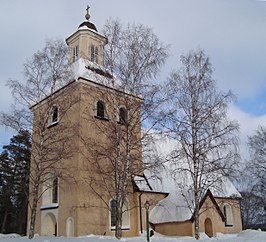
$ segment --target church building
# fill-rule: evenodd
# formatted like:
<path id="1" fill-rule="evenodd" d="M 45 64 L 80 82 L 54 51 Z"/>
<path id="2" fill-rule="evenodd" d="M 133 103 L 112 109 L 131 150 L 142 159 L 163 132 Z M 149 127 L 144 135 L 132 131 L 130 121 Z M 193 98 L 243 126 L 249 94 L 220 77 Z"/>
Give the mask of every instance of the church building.
<path id="1" fill-rule="evenodd" d="M 130 152 L 131 160 L 130 171 L 131 177 L 123 206 L 122 235 L 126 237 L 137 236 L 145 230 L 146 226 L 145 211 L 145 202 L 149 201 L 150 225 L 153 230 L 164 235 L 193 235 L 193 216 L 183 205 L 179 207 L 178 202 L 184 202 L 179 200 L 173 189 L 168 189 L 167 185 L 159 187 L 153 181 L 149 181 L 143 169 L 141 136 L 140 109 L 143 99 L 133 93 L 120 89 L 118 80 L 104 68 L 104 48 L 108 41 L 105 36 L 99 33 L 95 25 L 90 20 L 90 16 L 87 9 L 86 19 L 73 34 L 66 39 L 69 50 L 69 60 L 73 73 L 73 81 L 67 84 L 31 107 L 34 116 L 32 157 L 37 158 L 41 151 L 33 143 L 41 143 L 47 149 L 42 151 L 42 165 L 44 171 L 41 175 L 40 199 L 38 201 L 35 233 L 46 236 L 82 236 L 90 234 L 103 235 L 114 235 L 116 223 L 116 215 L 115 184 L 120 174 L 116 174 L 115 167 L 117 161 L 114 157 L 119 153 L 122 161 L 127 159 Z M 213 237 L 217 232 L 228 233 L 235 233 L 240 231 L 242 227 L 240 211 L 240 195 L 236 190 L 232 189 L 221 197 L 216 191 L 208 190 L 201 203 L 202 214 L 200 218 L 200 230 Z M 130 137 L 131 151 L 127 153 L 128 131 L 130 127 Z M 45 121 L 45 125 L 41 133 L 39 123 Z M 36 163 L 32 163 L 32 175 L 36 170 Z M 135 124 L 129 127 L 129 120 Z M 226 180 L 227 186 L 234 186 Z M 123 162 L 118 163 L 123 166 Z"/>
<path id="2" fill-rule="evenodd" d="M 141 97 L 121 89 L 117 80 L 104 68 L 104 47 L 108 41 L 103 35 L 99 33 L 95 25 L 89 21 L 90 17 L 87 11 L 86 19 L 71 36 L 66 39 L 69 50 L 69 61 L 73 72 L 74 80 L 64 86 L 31 107 L 34 116 L 32 160 L 31 171 L 33 176 L 39 171 L 41 181 L 40 196 L 37 209 L 35 232 L 41 235 L 56 236 L 79 236 L 91 234 L 104 235 L 114 235 L 116 223 L 116 213 L 115 186 L 123 174 L 117 174 L 115 166 L 121 165 L 120 173 L 128 169 L 130 178 L 127 185 L 128 189 L 122 211 L 122 236 L 137 236 L 143 230 L 145 223 L 144 203 L 148 200 L 156 202 L 165 197 L 168 193 L 148 191 L 139 191 L 132 179 L 132 175 L 138 175 L 144 179 L 141 145 L 140 106 L 143 100 Z M 130 156 L 131 161 L 126 168 L 124 162 Z M 117 152 L 119 152 L 120 164 L 116 163 Z M 127 153 L 129 138 L 131 150 Z M 38 157 L 41 153 L 42 161 L 38 163 Z M 31 191 L 35 188 L 30 186 Z M 41 167 L 40 172 L 37 167 Z"/>

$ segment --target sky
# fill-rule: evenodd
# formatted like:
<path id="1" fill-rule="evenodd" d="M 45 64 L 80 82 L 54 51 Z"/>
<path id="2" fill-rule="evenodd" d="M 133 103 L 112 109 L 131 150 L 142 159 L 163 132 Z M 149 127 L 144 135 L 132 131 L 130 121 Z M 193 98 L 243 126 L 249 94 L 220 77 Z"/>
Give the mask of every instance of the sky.
<path id="1" fill-rule="evenodd" d="M 180 55 L 199 48 L 203 49 L 209 57 L 214 69 L 214 76 L 220 89 L 224 91 L 232 90 L 237 98 L 236 102 L 229 107 L 229 117 L 239 121 L 240 126 L 241 152 L 245 160 L 247 153 L 246 141 L 248 136 L 253 135 L 258 125 L 266 125 L 266 1 L 248 0 L 138 0 L 131 1 L 125 0 L 32 0 L 1 0 L 0 15 L 0 111 L 8 111 L 13 100 L 10 91 L 5 85 L 9 79 L 22 79 L 23 63 L 37 51 L 43 48 L 45 41 L 50 38 L 60 38 L 65 39 L 74 32 L 84 20 L 86 5 L 90 5 L 91 20 L 100 31 L 108 18 L 119 19 L 125 24 L 130 23 L 143 24 L 152 28 L 161 41 L 170 45 L 170 55 L 158 78 L 159 81 L 164 81 L 172 70 L 178 68 Z M 12 132 L 1 127 L 0 132 L 0 146 L 9 142 Z"/>

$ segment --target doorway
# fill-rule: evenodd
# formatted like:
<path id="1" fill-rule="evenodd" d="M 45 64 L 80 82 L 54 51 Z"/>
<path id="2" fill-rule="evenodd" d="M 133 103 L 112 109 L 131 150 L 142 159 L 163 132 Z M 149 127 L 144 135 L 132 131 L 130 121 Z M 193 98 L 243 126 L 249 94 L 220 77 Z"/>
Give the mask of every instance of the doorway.
<path id="1" fill-rule="evenodd" d="M 42 235 L 49 236 L 57 236 L 57 222 L 55 217 L 54 214 L 50 213 L 49 213 L 45 215 L 44 221 L 42 227 Z"/>
<path id="2" fill-rule="evenodd" d="M 211 219 L 207 218 L 205 221 L 205 232 L 209 237 L 213 237 L 213 232 L 212 223 Z"/>

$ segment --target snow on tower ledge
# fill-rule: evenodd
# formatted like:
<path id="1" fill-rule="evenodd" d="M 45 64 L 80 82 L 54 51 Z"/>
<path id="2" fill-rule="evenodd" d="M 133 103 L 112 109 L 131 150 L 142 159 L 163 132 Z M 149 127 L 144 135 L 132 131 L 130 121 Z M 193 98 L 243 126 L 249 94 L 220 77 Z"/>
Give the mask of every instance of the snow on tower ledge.
<path id="1" fill-rule="evenodd" d="M 74 79 L 77 80 L 80 78 L 82 78 L 107 86 L 118 89 L 121 84 L 121 83 L 116 80 L 115 80 L 114 76 L 102 67 L 102 66 L 88 60 L 87 59 L 79 58 L 77 61 L 71 64 L 71 70 L 73 74 Z"/>

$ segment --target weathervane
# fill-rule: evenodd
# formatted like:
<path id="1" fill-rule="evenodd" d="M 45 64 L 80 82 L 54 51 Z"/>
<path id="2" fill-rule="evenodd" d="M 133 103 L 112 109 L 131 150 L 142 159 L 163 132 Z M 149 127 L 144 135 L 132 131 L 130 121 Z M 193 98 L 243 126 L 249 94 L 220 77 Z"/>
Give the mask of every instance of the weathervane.
<path id="1" fill-rule="evenodd" d="M 87 13 L 86 13 L 85 17 L 89 22 L 90 17 L 91 17 L 89 13 L 89 10 L 90 8 L 88 4 L 86 9 Z"/>

